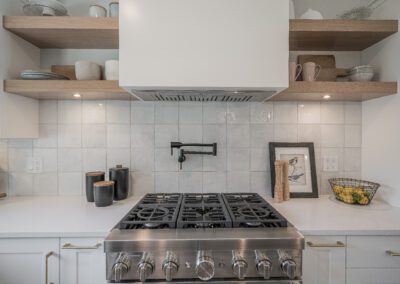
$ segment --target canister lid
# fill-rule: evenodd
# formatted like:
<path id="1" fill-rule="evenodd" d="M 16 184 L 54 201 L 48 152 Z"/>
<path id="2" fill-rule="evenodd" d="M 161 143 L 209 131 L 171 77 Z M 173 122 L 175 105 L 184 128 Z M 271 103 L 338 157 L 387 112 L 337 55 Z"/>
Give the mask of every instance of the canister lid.
<path id="1" fill-rule="evenodd" d="M 129 171 L 129 168 L 125 167 L 124 167 L 121 165 L 116 165 L 115 168 L 110 168 L 110 171 Z"/>
<path id="2" fill-rule="evenodd" d="M 107 187 L 112 186 L 114 185 L 114 181 L 102 181 L 94 183 L 94 187 Z"/>
<path id="3" fill-rule="evenodd" d="M 99 171 L 96 171 L 92 172 L 88 172 L 87 171 L 86 176 L 100 176 L 105 175 L 105 172 Z"/>

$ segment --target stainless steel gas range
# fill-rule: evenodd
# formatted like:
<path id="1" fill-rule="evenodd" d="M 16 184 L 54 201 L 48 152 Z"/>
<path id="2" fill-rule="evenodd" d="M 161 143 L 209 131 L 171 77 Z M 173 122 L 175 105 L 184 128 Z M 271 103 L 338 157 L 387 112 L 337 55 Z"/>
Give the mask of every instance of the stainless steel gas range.
<path id="1" fill-rule="evenodd" d="M 105 247 L 107 266 L 107 280 L 111 283 L 139 283 L 143 282 L 158 283 L 182 283 L 193 284 L 205 281 L 209 283 L 239 283 L 300 284 L 302 273 L 302 251 L 304 247 L 304 237 L 282 217 L 270 204 L 257 194 L 249 193 L 228 193 L 226 194 L 148 194 L 124 217 L 106 238 Z"/>

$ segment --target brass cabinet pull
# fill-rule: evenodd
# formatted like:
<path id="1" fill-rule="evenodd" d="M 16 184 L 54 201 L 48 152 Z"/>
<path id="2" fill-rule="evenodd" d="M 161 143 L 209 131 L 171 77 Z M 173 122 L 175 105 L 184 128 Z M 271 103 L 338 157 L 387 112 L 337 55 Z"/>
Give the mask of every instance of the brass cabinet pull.
<path id="1" fill-rule="evenodd" d="M 346 246 L 343 242 L 339 241 L 338 241 L 334 244 L 315 244 L 309 241 L 308 240 L 307 244 L 309 247 L 320 248 L 342 248 Z"/>
<path id="2" fill-rule="evenodd" d="M 94 249 L 98 249 L 102 244 L 100 243 L 95 244 L 97 245 L 91 246 L 76 246 L 70 243 L 65 243 L 62 247 L 62 249 L 70 249 L 81 250 Z"/>
<path id="3" fill-rule="evenodd" d="M 387 254 L 390 256 L 397 257 L 399 257 L 400 256 L 400 252 L 396 252 L 389 250 L 387 250 L 386 253 Z"/>
<path id="4" fill-rule="evenodd" d="M 49 272 L 49 258 L 55 254 L 53 253 L 55 252 L 51 251 L 47 253 L 45 257 L 45 284 L 48 284 Z"/>

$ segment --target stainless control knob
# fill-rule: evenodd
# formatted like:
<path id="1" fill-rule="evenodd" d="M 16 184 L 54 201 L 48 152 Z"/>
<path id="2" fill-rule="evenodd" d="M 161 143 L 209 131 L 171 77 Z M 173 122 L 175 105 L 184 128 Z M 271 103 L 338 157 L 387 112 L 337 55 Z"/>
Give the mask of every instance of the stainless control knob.
<path id="1" fill-rule="evenodd" d="M 296 276 L 296 272 L 297 266 L 295 261 L 286 253 L 282 251 L 278 251 L 279 259 L 280 259 L 281 267 L 282 270 L 289 279 L 294 279 Z"/>
<path id="2" fill-rule="evenodd" d="M 114 276 L 114 281 L 116 282 L 120 282 L 124 274 L 125 274 L 129 271 L 130 267 L 130 261 L 128 255 L 124 253 L 120 253 L 117 258 L 115 263 L 112 268 L 112 269 Z"/>
<path id="3" fill-rule="evenodd" d="M 138 268 L 139 278 L 141 282 L 145 282 L 148 278 L 154 271 L 155 266 L 154 261 L 151 256 L 151 255 L 145 252 L 142 257 L 138 265 Z"/>
<path id="4" fill-rule="evenodd" d="M 246 276 L 248 267 L 248 265 L 244 258 L 241 256 L 239 252 L 233 251 L 233 255 L 232 264 L 233 273 L 236 275 L 239 280 L 243 280 Z"/>
<path id="5" fill-rule="evenodd" d="M 174 276 L 178 271 L 179 267 L 178 260 L 175 254 L 169 251 L 167 251 L 165 259 L 163 263 L 163 267 L 162 268 L 166 278 L 166 281 L 170 282 L 171 281 L 172 281 Z"/>
<path id="6" fill-rule="evenodd" d="M 215 266 L 214 261 L 211 255 L 211 252 L 207 251 L 198 251 L 196 265 L 195 271 L 198 278 L 203 281 L 207 281 L 213 278 L 213 277 L 215 273 Z"/>
<path id="7" fill-rule="evenodd" d="M 270 279 L 271 275 L 272 266 L 272 262 L 270 260 L 267 255 L 261 252 L 262 251 L 255 251 L 256 257 L 256 268 L 260 276 L 261 276 L 266 280 Z"/>

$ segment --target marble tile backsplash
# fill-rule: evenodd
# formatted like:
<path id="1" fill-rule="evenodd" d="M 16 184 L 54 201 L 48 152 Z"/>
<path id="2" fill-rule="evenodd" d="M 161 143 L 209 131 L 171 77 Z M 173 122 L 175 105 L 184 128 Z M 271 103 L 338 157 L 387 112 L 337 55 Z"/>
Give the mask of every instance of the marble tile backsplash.
<path id="1" fill-rule="evenodd" d="M 11 195 L 80 195 L 84 193 L 84 175 L 86 171 L 105 170 L 120 163 L 131 168 L 131 192 L 138 195 L 149 192 L 256 192 L 267 195 L 271 193 L 268 143 L 272 141 L 279 142 L 315 142 L 317 173 L 320 193 L 330 193 L 327 178 L 335 176 L 360 177 L 361 167 L 361 103 L 323 102 L 212 103 L 190 102 L 172 103 L 111 101 L 40 101 L 40 139 L 16 139 L 0 140 L 0 189 L 4 189 Z M 172 157 L 169 146 L 171 141 L 199 143 L 218 143 L 218 156 L 189 156 L 180 171 L 176 152 Z M 324 172 L 322 168 L 323 156 L 337 156 L 339 160 L 339 172 Z M 32 161 L 41 161 L 43 171 L 36 173 L 32 172 Z"/>

